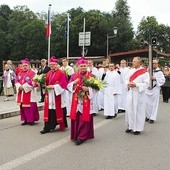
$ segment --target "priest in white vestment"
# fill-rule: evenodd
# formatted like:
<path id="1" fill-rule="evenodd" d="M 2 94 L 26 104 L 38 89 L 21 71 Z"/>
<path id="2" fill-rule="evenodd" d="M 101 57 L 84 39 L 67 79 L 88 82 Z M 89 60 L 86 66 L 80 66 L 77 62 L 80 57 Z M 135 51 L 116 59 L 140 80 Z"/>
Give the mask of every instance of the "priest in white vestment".
<path id="1" fill-rule="evenodd" d="M 140 57 L 134 57 L 133 60 L 132 65 L 133 63 L 133 69 L 130 70 L 125 82 L 128 88 L 127 96 L 126 101 L 126 108 L 125 119 L 127 126 L 126 133 L 134 132 L 132 133 L 135 135 L 141 134 L 139 133 L 144 130 L 145 115 L 146 105 L 146 91 L 149 86 L 149 78 L 150 80 L 149 74 L 146 70 L 145 68 L 141 67 L 141 64 L 142 62 Z"/>

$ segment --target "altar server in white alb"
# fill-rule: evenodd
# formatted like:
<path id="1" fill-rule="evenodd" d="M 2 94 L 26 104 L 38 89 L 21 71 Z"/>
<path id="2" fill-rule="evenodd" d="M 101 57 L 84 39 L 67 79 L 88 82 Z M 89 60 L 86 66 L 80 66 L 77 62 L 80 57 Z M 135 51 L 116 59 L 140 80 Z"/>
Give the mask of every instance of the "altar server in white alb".
<path id="1" fill-rule="evenodd" d="M 100 90 L 98 95 L 99 105 L 99 110 L 104 110 L 104 88 Z M 108 70 L 108 66 L 104 65 L 106 66 L 103 66 L 103 67 L 99 69 L 99 80 L 105 81 L 106 74 Z"/>
<path id="2" fill-rule="evenodd" d="M 62 93 L 62 102 L 64 113 L 65 111 L 68 117 L 70 114 L 70 109 L 71 105 L 70 105 L 72 98 L 72 93 L 71 93 L 67 90 L 66 89 L 63 95 Z M 62 65 L 61 69 L 66 75 L 68 83 L 70 79 L 72 74 L 74 73 L 74 71 L 73 67 L 69 66 L 67 58 L 62 58 Z M 64 106 L 65 104 L 65 108 Z"/>
<path id="3" fill-rule="evenodd" d="M 127 73 L 131 70 L 126 66 L 126 60 L 121 60 L 120 63 L 120 67 L 119 69 L 121 80 L 122 93 L 118 96 L 118 113 L 125 112 L 125 106 L 127 91 L 127 87 L 125 83 L 125 77 L 129 74 Z"/>
<path id="4" fill-rule="evenodd" d="M 150 79 L 149 74 L 145 68 L 141 67 L 141 58 L 139 57 L 134 57 L 132 63 L 133 65 L 133 69 L 130 70 L 125 82 L 128 88 L 127 96 L 126 101 L 126 106 L 125 119 L 127 126 L 126 133 L 134 132 L 132 133 L 135 135 L 141 134 L 139 133 L 144 130 L 145 117 L 146 101 L 146 91 L 149 86 L 149 81 Z"/>
<path id="5" fill-rule="evenodd" d="M 121 95 L 121 90 L 120 77 L 119 73 L 115 70 L 114 71 L 115 66 L 114 63 L 110 63 L 109 66 L 109 71 L 107 71 L 105 78 L 105 80 L 107 84 L 106 88 L 104 90 L 104 114 L 106 117 L 106 119 L 111 119 L 116 117 L 117 115 L 117 97 L 120 93 Z"/>
<path id="6" fill-rule="evenodd" d="M 145 120 L 152 124 L 152 122 L 153 124 L 155 120 L 156 122 L 158 109 L 160 93 L 160 88 L 165 82 L 165 78 L 162 71 L 161 70 L 158 66 L 158 60 L 153 60 L 153 76 L 151 76 L 151 80 L 153 80 L 153 88 L 148 88 L 148 90 L 146 92 L 146 102 L 147 100 L 146 109 L 146 118 Z"/>
<path id="7" fill-rule="evenodd" d="M 99 100 L 98 95 L 99 97 L 99 92 L 96 92 L 96 94 L 93 99 L 93 104 L 92 111 L 94 116 L 96 116 L 96 115 L 98 112 L 100 108 Z M 93 66 L 95 65 L 94 64 L 93 60 L 89 59 L 88 61 L 88 65 L 87 70 L 88 71 L 94 75 L 95 77 L 99 78 L 99 72 L 97 68 Z"/>

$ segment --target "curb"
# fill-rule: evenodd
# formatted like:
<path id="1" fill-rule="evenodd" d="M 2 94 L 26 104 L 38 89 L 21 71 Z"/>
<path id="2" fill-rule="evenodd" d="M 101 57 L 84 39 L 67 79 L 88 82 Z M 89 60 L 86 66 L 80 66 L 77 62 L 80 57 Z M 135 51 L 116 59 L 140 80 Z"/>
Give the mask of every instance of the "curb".
<path id="1" fill-rule="evenodd" d="M 3 119 L 12 117 L 20 115 L 20 110 L 19 109 L 14 111 L 9 112 L 5 112 L 0 114 L 0 119 Z M 45 108 L 44 107 L 42 104 L 42 106 L 38 106 L 38 110 L 41 111 Z"/>

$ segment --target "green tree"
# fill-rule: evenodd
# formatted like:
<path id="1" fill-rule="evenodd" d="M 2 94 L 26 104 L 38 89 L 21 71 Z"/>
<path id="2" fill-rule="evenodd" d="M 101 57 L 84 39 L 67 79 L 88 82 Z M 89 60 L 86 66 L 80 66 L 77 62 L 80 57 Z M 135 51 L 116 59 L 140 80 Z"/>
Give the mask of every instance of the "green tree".
<path id="1" fill-rule="evenodd" d="M 5 20 L 9 20 L 9 17 L 12 12 L 12 11 L 8 5 L 1 5 L 0 8 L 0 16 L 2 16 Z"/>
<path id="2" fill-rule="evenodd" d="M 36 59 L 40 60 L 42 58 L 46 57 L 46 46 L 45 31 L 44 22 L 41 20 L 34 20 L 29 24 L 24 27 L 23 26 L 22 33 L 22 39 L 23 39 L 25 43 L 25 47 L 23 53 L 24 55 L 29 57 L 31 59 L 37 60 Z"/>
<path id="3" fill-rule="evenodd" d="M 117 27 L 118 28 L 118 32 L 117 37 L 109 44 L 114 48 L 111 48 L 112 52 L 127 51 L 132 49 L 131 44 L 132 41 L 134 36 L 134 33 L 131 21 L 129 7 L 127 3 L 127 0 L 117 0 L 116 4 L 115 5 L 115 10 L 112 11 L 113 20 L 112 18 L 113 25 Z"/>
<path id="4" fill-rule="evenodd" d="M 144 16 L 139 24 L 137 33 L 138 37 L 143 38 L 145 38 L 143 39 L 148 42 L 152 39 L 150 38 L 153 37 L 158 34 L 158 27 L 159 25 L 155 17 L 153 16 L 149 17 L 149 16 L 145 18 Z"/>
<path id="5" fill-rule="evenodd" d="M 24 38 L 22 34 L 22 30 L 25 26 L 29 24 L 33 21 L 37 19 L 36 15 L 25 6 L 19 6 L 15 7 L 9 18 L 8 25 L 9 30 L 7 36 L 7 40 L 8 44 L 7 44 L 9 52 L 9 58 L 13 60 L 19 60 L 25 56 L 25 51 L 26 43 L 27 43 Z"/>
<path id="6" fill-rule="evenodd" d="M 0 29 L 0 38 L 1 36 L 0 41 L 0 61 L 2 64 L 2 60 L 5 59 L 5 55 L 6 45 L 6 35 L 4 31 Z"/>
<path id="7" fill-rule="evenodd" d="M 0 62 L 1 64 L 3 60 L 5 60 L 9 53 L 8 54 L 7 41 L 7 37 L 8 27 L 8 23 L 9 17 L 12 11 L 8 5 L 1 5 L 0 8 L 0 38 L 1 36 L 0 41 Z M 0 71 L 2 71 L 1 69 Z"/>
<path id="8" fill-rule="evenodd" d="M 142 38 L 143 39 L 148 42 L 151 43 L 152 36 L 157 38 L 157 44 L 156 48 L 157 48 L 162 51 L 169 53 L 170 51 L 170 27 L 163 24 L 159 24 L 157 20 L 154 16 L 147 16 L 149 17 L 144 17 L 139 24 L 137 34 L 137 38 L 139 42 Z"/>

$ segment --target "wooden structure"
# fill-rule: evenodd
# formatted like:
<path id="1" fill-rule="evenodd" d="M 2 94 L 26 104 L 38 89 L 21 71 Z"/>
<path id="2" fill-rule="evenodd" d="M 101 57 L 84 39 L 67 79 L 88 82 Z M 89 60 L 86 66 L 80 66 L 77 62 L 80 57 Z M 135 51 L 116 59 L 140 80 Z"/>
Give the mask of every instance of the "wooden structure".
<path id="1" fill-rule="evenodd" d="M 145 65 L 149 64 L 148 63 L 148 57 L 149 49 L 147 48 L 143 49 L 135 50 L 132 51 L 122 52 L 111 54 L 109 55 L 109 59 L 110 61 L 115 63 L 116 64 L 120 63 L 121 60 L 124 59 L 127 61 L 128 65 L 132 65 L 131 64 L 133 57 L 139 56 L 140 57 L 143 59 Z M 163 53 L 154 48 L 152 54 L 153 54 L 153 58 L 158 59 L 165 58 L 170 59 L 170 54 Z"/>

